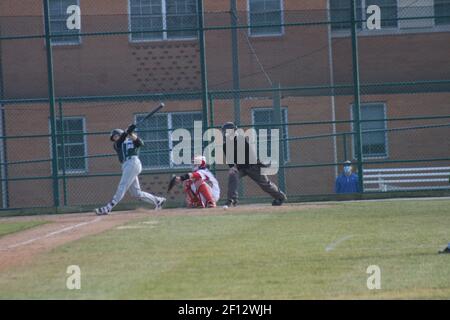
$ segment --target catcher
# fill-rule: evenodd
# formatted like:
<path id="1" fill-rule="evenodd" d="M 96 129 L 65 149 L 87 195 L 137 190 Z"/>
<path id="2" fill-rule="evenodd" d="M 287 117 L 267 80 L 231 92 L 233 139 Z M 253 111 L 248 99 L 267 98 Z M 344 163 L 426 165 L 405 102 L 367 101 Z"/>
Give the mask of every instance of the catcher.
<path id="1" fill-rule="evenodd" d="M 134 197 L 140 200 L 154 205 L 156 210 L 161 209 L 166 200 L 165 198 L 156 196 L 141 190 L 138 177 L 142 170 L 142 165 L 138 156 L 139 150 L 144 144 L 142 140 L 135 134 L 136 125 L 131 124 L 126 131 L 119 129 L 114 129 L 110 135 L 110 139 L 113 143 L 114 149 L 118 155 L 119 161 L 122 165 L 122 176 L 116 192 L 111 201 L 103 207 L 95 209 L 95 213 L 98 215 L 108 215 L 116 204 L 121 201 L 127 191 Z"/>
<path id="2" fill-rule="evenodd" d="M 187 173 L 181 176 L 174 176 L 169 183 L 168 192 L 179 182 L 183 182 L 184 188 L 184 192 L 186 196 L 186 203 L 189 208 L 215 208 L 220 196 L 220 189 L 219 184 L 216 178 L 209 170 L 206 165 L 206 160 L 204 156 L 195 156 L 193 163 L 194 165 L 192 173 Z"/>

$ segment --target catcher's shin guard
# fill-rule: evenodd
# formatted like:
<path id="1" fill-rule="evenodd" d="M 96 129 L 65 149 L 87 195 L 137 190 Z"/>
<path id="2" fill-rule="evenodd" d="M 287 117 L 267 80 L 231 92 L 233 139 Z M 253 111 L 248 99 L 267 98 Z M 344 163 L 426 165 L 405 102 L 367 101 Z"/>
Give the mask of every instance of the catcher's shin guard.
<path id="1" fill-rule="evenodd" d="M 202 201 L 203 207 L 213 208 L 217 206 L 212 195 L 210 186 L 205 182 L 203 180 L 197 188 L 199 196 L 200 197 Z"/>
<path id="2" fill-rule="evenodd" d="M 187 180 L 184 184 L 184 191 L 186 195 L 186 203 L 187 207 L 194 208 L 199 207 L 203 207 L 203 205 L 201 201 L 194 193 L 192 189 L 192 184 L 193 184 L 191 180 Z"/>

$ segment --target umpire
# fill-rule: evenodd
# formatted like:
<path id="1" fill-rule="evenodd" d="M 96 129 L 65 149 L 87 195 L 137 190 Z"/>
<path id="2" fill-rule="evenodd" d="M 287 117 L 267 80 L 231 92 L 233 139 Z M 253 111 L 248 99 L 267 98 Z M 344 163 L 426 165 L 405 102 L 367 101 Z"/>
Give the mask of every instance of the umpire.
<path id="1" fill-rule="evenodd" d="M 238 163 L 238 139 L 235 132 L 237 128 L 233 122 L 227 122 L 222 127 L 222 133 L 224 137 L 223 151 L 225 156 L 227 152 L 226 141 L 232 139 L 234 140 L 234 155 L 233 164 L 229 164 L 230 169 L 228 175 L 228 197 L 227 206 L 236 206 L 238 198 L 238 188 L 240 177 L 249 176 L 254 181 L 267 193 L 274 198 L 272 205 L 275 206 L 281 206 L 287 199 L 286 195 L 272 182 L 268 178 L 266 175 L 261 174 L 261 168 L 265 166 L 257 158 L 254 148 L 250 146 L 247 139 L 245 139 L 245 163 Z M 250 163 L 250 152 L 252 155 L 253 159 L 257 159 L 256 164 Z"/>

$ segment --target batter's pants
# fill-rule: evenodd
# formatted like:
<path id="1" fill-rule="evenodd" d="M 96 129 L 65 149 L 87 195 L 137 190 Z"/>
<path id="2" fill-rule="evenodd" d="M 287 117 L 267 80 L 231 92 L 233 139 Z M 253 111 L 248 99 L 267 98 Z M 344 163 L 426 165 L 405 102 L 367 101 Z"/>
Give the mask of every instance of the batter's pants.
<path id="1" fill-rule="evenodd" d="M 126 192 L 129 191 L 130 195 L 138 199 L 151 204 L 156 204 L 157 197 L 149 193 L 142 191 L 140 187 L 138 176 L 142 170 L 142 166 L 141 162 L 137 156 L 133 156 L 122 164 L 122 174 L 121 179 L 116 192 L 113 198 L 114 205 L 121 201 L 125 195 Z"/>

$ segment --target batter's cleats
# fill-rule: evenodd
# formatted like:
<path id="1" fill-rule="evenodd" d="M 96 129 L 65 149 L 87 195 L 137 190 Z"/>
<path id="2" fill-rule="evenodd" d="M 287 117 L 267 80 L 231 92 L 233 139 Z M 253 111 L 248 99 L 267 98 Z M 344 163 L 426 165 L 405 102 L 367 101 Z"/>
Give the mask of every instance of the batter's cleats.
<path id="1" fill-rule="evenodd" d="M 162 207 L 166 201 L 166 199 L 167 198 L 162 197 L 158 198 L 158 199 L 155 204 L 155 210 L 161 210 L 162 208 Z"/>
<path id="2" fill-rule="evenodd" d="M 112 210 L 112 206 L 109 204 L 105 206 L 100 208 L 95 209 L 96 216 L 97 215 L 108 215 Z"/>
<path id="3" fill-rule="evenodd" d="M 96 208 L 95 211 L 96 215 L 105 215 L 109 214 L 109 213 L 106 208 L 107 207 L 102 207 L 100 208 Z"/>

